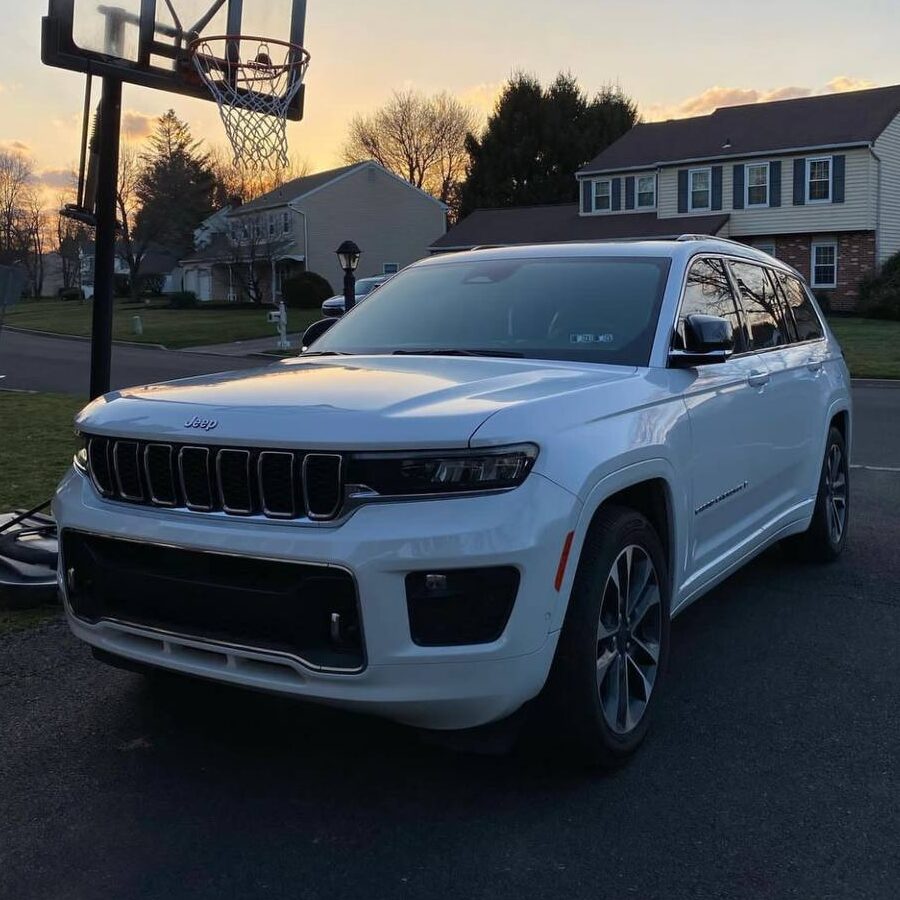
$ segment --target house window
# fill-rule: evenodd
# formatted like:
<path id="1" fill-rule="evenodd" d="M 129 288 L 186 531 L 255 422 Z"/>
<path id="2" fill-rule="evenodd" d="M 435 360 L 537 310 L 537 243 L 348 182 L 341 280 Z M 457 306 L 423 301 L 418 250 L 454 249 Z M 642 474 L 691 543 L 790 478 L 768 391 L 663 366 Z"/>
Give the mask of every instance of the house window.
<path id="1" fill-rule="evenodd" d="M 289 211 L 284 211 L 282 214 L 282 230 L 283 234 L 288 234 L 291 232 L 292 228 L 291 216 Z"/>
<path id="2" fill-rule="evenodd" d="M 769 184 L 770 168 L 768 163 L 747 165 L 746 170 L 746 207 L 767 207 L 769 203 Z"/>
<path id="3" fill-rule="evenodd" d="M 711 207 L 711 168 L 689 170 L 689 207 L 690 211 L 709 211 Z"/>
<path id="4" fill-rule="evenodd" d="M 607 179 L 594 182 L 594 212 L 611 211 L 611 181 Z"/>
<path id="5" fill-rule="evenodd" d="M 830 202 L 832 198 L 832 157 L 809 159 L 807 163 L 807 203 Z"/>
<path id="6" fill-rule="evenodd" d="M 276 236 L 277 228 L 276 219 L 274 215 L 268 217 L 268 231 L 270 240 Z"/>
<path id="7" fill-rule="evenodd" d="M 812 288 L 835 288 L 837 284 L 837 245 L 833 240 L 823 242 L 813 242 L 812 247 L 812 259 L 811 263 L 812 275 Z"/>
<path id="8" fill-rule="evenodd" d="M 383 275 L 392 275 L 398 273 L 400 269 L 399 264 L 395 263 L 383 263 Z"/>
<path id="9" fill-rule="evenodd" d="M 249 241 L 250 233 L 249 224 L 245 221 L 241 223 L 241 238 L 244 242 Z"/>
<path id="10" fill-rule="evenodd" d="M 639 209 L 651 209 L 656 207 L 656 176 L 650 176 L 641 176 L 636 179 L 636 207 Z"/>
<path id="11" fill-rule="evenodd" d="M 753 245 L 756 249 L 769 255 L 775 257 L 776 253 L 776 248 L 774 243 L 768 242 L 760 242 Z"/>

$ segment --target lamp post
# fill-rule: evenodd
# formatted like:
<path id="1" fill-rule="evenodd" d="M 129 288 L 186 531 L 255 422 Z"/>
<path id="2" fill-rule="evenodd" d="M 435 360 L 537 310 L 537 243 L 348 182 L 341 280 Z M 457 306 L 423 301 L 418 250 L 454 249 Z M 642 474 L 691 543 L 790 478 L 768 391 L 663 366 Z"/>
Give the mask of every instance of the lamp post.
<path id="1" fill-rule="evenodd" d="M 345 312 L 349 312 L 355 305 L 355 293 L 356 281 L 355 272 L 358 266 L 361 254 L 360 248 L 352 241 L 347 240 L 342 243 L 336 252 L 341 266 L 345 274 L 344 281 Z"/>

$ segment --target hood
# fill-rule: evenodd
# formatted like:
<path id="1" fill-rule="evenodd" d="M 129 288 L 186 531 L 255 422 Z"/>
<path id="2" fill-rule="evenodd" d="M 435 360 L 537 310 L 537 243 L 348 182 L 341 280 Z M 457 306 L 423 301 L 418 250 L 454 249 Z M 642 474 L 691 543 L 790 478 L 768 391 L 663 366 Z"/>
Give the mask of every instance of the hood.
<path id="1" fill-rule="evenodd" d="M 465 446 L 478 428 L 497 411 L 633 376 L 633 368 L 589 366 L 544 361 L 457 357 L 370 357 L 297 359 L 254 370 L 201 377 L 113 392 L 87 407 L 76 420 L 77 427 L 89 433 L 140 438 L 157 438 L 180 442 L 315 449 L 422 449 Z"/>

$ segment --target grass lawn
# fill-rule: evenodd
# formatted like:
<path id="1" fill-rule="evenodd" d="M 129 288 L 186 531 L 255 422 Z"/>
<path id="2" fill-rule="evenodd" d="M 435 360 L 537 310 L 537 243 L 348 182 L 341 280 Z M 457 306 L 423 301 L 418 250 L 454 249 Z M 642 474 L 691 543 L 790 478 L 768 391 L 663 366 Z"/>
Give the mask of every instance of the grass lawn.
<path id="1" fill-rule="evenodd" d="M 115 303 L 113 339 L 163 345 L 171 349 L 222 343 L 265 337 L 275 337 L 275 328 L 265 320 L 268 309 L 242 306 L 234 308 L 203 308 L 180 310 L 168 309 L 166 300 L 153 300 L 150 305 L 118 299 Z M 92 304 L 43 299 L 22 302 L 7 312 L 6 322 L 9 326 L 84 337 L 90 336 Z M 318 310 L 289 310 L 289 329 L 294 333 L 304 330 L 307 325 L 321 317 Z M 133 333 L 133 318 L 138 314 L 143 322 L 143 333 L 140 337 Z"/>
<path id="2" fill-rule="evenodd" d="M 900 322 L 858 318 L 845 318 L 836 317 L 829 319 L 829 324 L 843 347 L 852 375 L 857 378 L 875 378 L 900 379 Z"/>
<path id="3" fill-rule="evenodd" d="M 0 512 L 18 508 L 30 508 L 51 497 L 57 484 L 71 462 L 77 446 L 73 431 L 73 417 L 86 403 L 85 399 L 61 395 L 0 392 Z"/>

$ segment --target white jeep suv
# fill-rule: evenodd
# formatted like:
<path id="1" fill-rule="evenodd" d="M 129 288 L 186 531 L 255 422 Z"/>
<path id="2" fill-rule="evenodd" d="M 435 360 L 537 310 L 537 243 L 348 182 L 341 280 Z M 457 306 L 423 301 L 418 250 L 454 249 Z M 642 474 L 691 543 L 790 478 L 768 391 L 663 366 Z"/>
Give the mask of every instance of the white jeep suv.
<path id="1" fill-rule="evenodd" d="M 60 580 L 71 630 L 107 662 L 167 670 L 376 714 L 426 729 L 463 730 L 502 720 L 529 703 L 554 720 L 552 735 L 583 757 L 612 765 L 638 747 L 657 701 L 668 651 L 670 618 L 774 542 L 786 539 L 807 558 L 834 560 L 845 546 L 849 516 L 850 381 L 840 349 L 798 273 L 765 254 L 727 240 L 687 236 L 679 241 L 522 247 L 435 257 L 408 268 L 334 325 L 301 357 L 259 369 L 114 392 L 88 406 L 76 420 L 86 443 L 53 502 L 61 537 Z"/>

